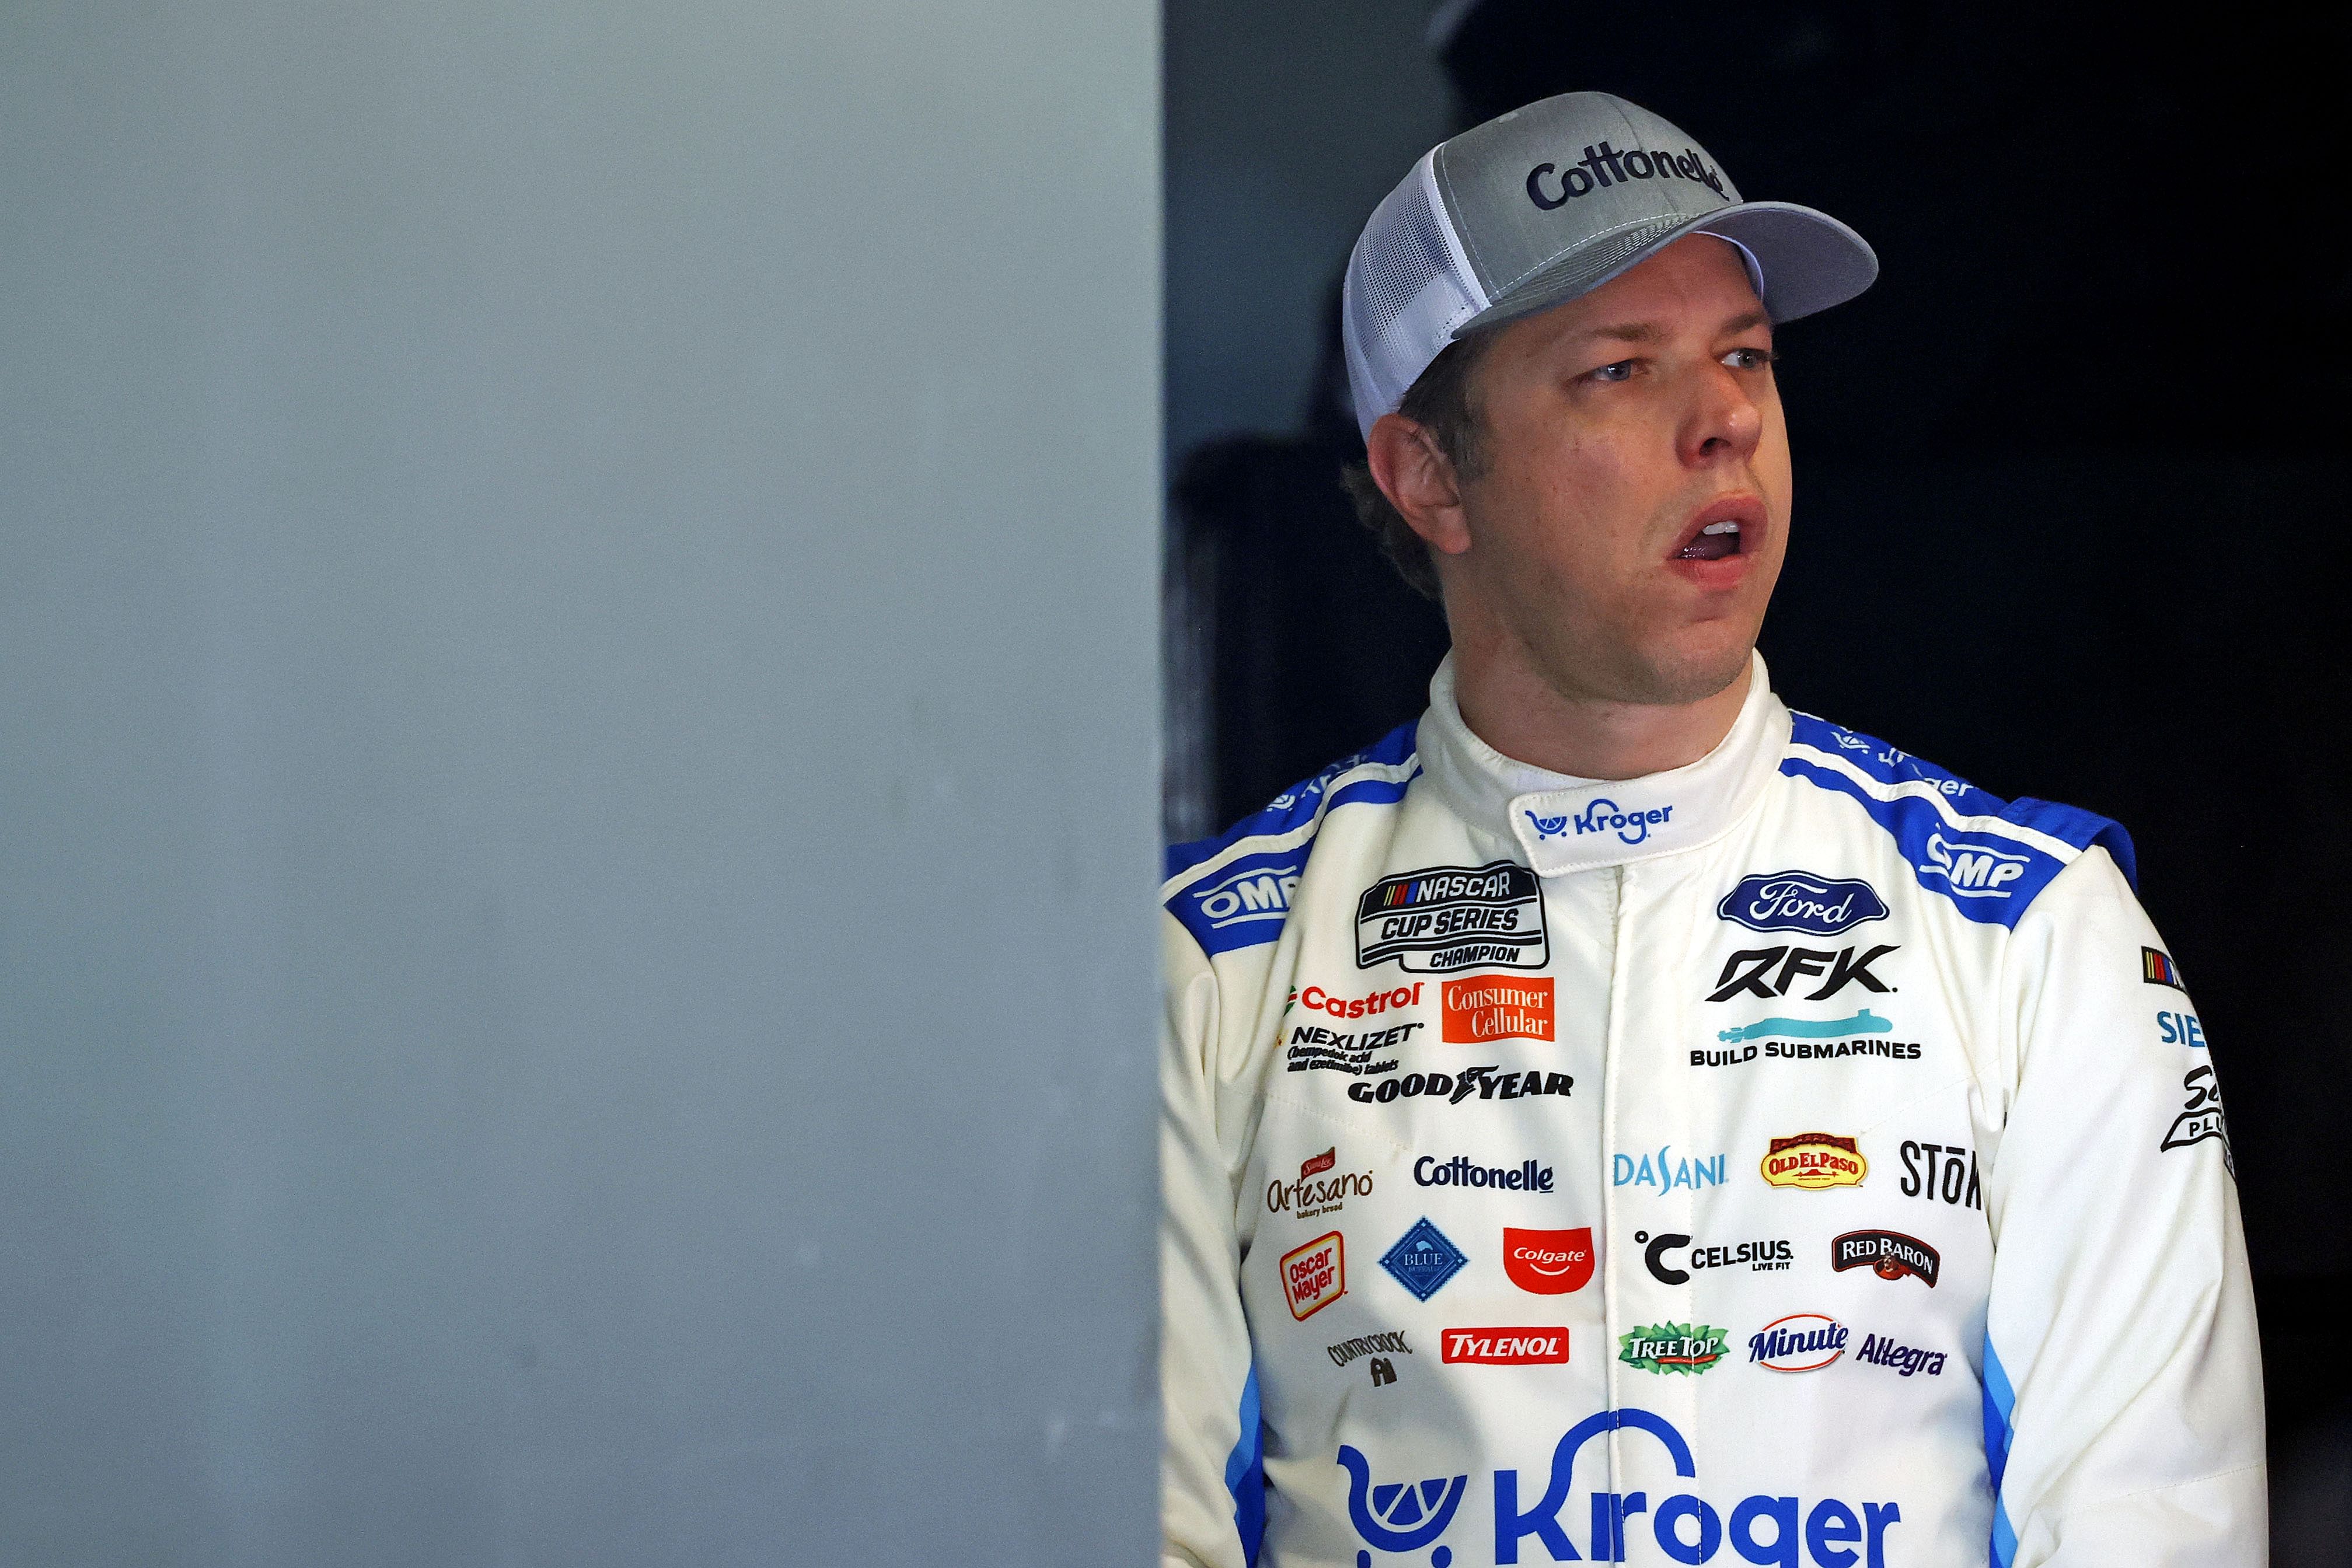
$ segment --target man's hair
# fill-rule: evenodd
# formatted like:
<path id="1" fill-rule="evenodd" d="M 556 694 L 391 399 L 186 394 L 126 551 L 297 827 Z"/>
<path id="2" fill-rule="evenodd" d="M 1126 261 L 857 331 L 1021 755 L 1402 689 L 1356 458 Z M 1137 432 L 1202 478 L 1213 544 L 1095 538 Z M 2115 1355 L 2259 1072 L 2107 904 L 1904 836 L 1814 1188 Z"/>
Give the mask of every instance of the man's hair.
<path id="1" fill-rule="evenodd" d="M 1476 478 L 1484 464 L 1480 412 L 1471 392 L 1471 377 L 1496 333 L 1482 330 L 1449 344 L 1418 376 L 1403 396 L 1398 413 L 1424 427 L 1461 478 Z M 1383 553 L 1409 586 L 1433 601 L 1440 599 L 1440 586 L 1432 552 L 1381 491 L 1366 461 L 1347 465 L 1341 476 L 1360 522 L 1377 537 Z"/>

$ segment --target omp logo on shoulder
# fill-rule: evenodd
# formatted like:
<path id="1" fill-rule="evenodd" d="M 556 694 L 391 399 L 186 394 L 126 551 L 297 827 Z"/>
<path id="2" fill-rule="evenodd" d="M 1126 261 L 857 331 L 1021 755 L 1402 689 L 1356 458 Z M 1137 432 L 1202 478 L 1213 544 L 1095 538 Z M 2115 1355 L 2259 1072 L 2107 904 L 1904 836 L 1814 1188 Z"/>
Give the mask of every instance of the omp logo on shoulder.
<path id="1" fill-rule="evenodd" d="M 2020 880 L 2032 862 L 2030 853 L 1948 837 L 1940 832 L 1930 832 L 1925 843 L 1925 859 L 1915 867 L 1922 877 L 1942 878 L 1954 896 L 2007 898 L 2013 895 L 2007 884 Z"/>
<path id="2" fill-rule="evenodd" d="M 1202 923 L 1213 931 L 1252 921 L 1281 921 L 1286 915 L 1303 872 L 1303 865 L 1293 862 L 1277 865 L 1253 863 L 1219 880 L 1184 890 Z"/>
<path id="3" fill-rule="evenodd" d="M 1474 867 L 1433 867 L 1383 878 L 1360 896 L 1356 933 L 1358 967 L 1368 967 L 1393 959 L 1407 972 L 1444 973 L 1483 965 L 1540 969 L 1548 961 L 1548 941 L 1539 884 L 1531 869 L 1506 860 Z"/>
<path id="4" fill-rule="evenodd" d="M 1853 925 L 1886 917 L 1890 910 L 1867 882 L 1858 879 L 1832 879 L 1797 870 L 1744 878 L 1717 905 L 1718 917 L 1760 932 L 1789 931 L 1821 936 L 1835 935 Z"/>

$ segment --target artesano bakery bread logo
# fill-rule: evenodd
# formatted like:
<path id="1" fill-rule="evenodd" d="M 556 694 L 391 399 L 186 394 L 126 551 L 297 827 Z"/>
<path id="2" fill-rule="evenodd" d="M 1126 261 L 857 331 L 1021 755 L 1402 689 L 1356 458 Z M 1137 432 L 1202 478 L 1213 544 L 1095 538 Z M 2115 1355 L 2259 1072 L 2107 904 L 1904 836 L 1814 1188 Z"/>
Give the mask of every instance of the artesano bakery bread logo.
<path id="1" fill-rule="evenodd" d="M 1784 1138 L 1772 1138 L 1760 1166 L 1762 1176 L 1771 1186 L 1815 1190 L 1842 1186 L 1857 1186 L 1864 1181 L 1868 1168 L 1855 1138 L 1810 1131 Z"/>
<path id="2" fill-rule="evenodd" d="M 1554 979 L 1545 977 L 1520 978 L 1494 975 L 1443 983 L 1442 1040 L 1450 1043 L 1480 1043 L 1507 1038 L 1554 1040 Z"/>

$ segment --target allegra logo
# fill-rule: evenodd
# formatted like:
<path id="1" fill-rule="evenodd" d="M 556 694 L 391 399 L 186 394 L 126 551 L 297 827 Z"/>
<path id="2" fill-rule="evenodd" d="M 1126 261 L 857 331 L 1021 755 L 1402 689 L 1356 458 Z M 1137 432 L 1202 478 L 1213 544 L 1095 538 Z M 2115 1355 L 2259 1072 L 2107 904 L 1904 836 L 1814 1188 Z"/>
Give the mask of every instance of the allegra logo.
<path id="1" fill-rule="evenodd" d="M 1353 1019 L 1372 1016 L 1420 1003 L 1423 982 L 1377 992 L 1364 998 L 1344 998 L 1334 996 L 1313 984 L 1294 994 L 1293 1002 L 1312 1010 L 1323 1011 L 1332 1017 Z"/>
<path id="2" fill-rule="evenodd" d="M 1506 1274 L 1520 1290 L 1538 1294 L 1566 1294 L 1580 1290 L 1593 1277 L 1595 1263 L 1591 1227 L 1560 1229 L 1536 1229 L 1505 1227 L 1503 1233 Z"/>
<path id="3" fill-rule="evenodd" d="M 1653 826 L 1665 824 L 1670 819 L 1674 806 L 1628 811 L 1622 810 L 1612 801 L 1601 797 L 1591 801 L 1583 812 L 1572 820 L 1578 836 L 1613 831 L 1624 844 L 1639 844 L 1646 840 Z"/>
<path id="4" fill-rule="evenodd" d="M 1857 1139 L 1822 1133 L 1803 1133 L 1789 1138 L 1772 1138 L 1759 1169 L 1765 1179 L 1773 1186 L 1815 1190 L 1834 1186 L 1860 1185 L 1867 1174 L 1867 1161 L 1859 1154 Z"/>
<path id="5" fill-rule="evenodd" d="M 1718 916 L 1760 932 L 1789 931 L 1822 936 L 1833 935 L 1862 923 L 1886 917 L 1890 910 L 1867 883 L 1859 879 L 1829 879 L 1797 870 L 1745 878 L 1717 904 Z"/>
<path id="6" fill-rule="evenodd" d="M 1522 978 L 1488 976 L 1443 982 L 1441 1040 L 1450 1043 L 1479 1043 L 1508 1037 L 1554 1040 L 1554 980 L 1548 977 Z"/>
<path id="7" fill-rule="evenodd" d="M 1529 1364 L 1564 1364 L 1570 1360 L 1569 1332 L 1565 1327 L 1550 1328 L 1448 1328 L 1442 1334 L 1442 1361 L 1451 1364 L 1521 1365 Z"/>
<path id="8" fill-rule="evenodd" d="M 1343 1237 L 1336 1231 L 1318 1238 L 1282 1256 L 1278 1265 L 1286 1300 L 1296 1320 L 1303 1321 L 1345 1294 Z"/>
<path id="9" fill-rule="evenodd" d="M 1926 860 L 1916 868 L 1922 876 L 1942 877 L 1954 896 L 1974 898 L 2009 898 L 2013 893 L 2005 885 L 2021 878 L 2032 862 L 2030 855 L 1949 839 L 1939 832 L 1931 832 L 1925 843 Z"/>

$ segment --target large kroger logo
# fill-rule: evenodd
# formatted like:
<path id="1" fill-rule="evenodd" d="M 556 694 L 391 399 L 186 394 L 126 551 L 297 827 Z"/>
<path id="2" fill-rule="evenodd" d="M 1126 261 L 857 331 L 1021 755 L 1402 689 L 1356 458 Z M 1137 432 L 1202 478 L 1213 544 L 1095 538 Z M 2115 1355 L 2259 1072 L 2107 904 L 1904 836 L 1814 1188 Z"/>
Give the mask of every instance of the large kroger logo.
<path id="1" fill-rule="evenodd" d="M 1652 1508 L 1646 1492 L 1592 1492 L 1590 1497 L 1590 1534 L 1585 1555 L 1594 1562 L 1624 1562 L 1629 1529 L 1645 1513 L 1659 1549 L 1673 1562 L 1698 1565 L 1715 1558 L 1727 1540 L 1748 1563 L 1801 1568 L 1802 1547 L 1817 1568 L 1885 1568 L 1885 1531 L 1902 1521 L 1899 1506 L 1892 1501 L 1856 1504 L 1823 1498 L 1807 1510 L 1799 1497 L 1758 1494 L 1742 1499 L 1725 1514 L 1694 1492 L 1676 1492 Z M 1555 1563 L 1580 1559 L 1560 1516 L 1571 1495 L 1574 1458 L 1588 1441 L 1618 1427 L 1645 1430 L 1662 1443 L 1679 1477 L 1696 1479 L 1696 1464 L 1690 1448 L 1671 1422 L 1646 1411 L 1632 1408 L 1598 1413 L 1569 1429 L 1556 1446 L 1545 1490 L 1524 1513 L 1519 1507 L 1519 1472 L 1497 1469 L 1493 1477 L 1495 1563 L 1517 1563 L 1521 1541 L 1534 1535 Z M 1349 1473 L 1349 1516 L 1360 1537 L 1381 1553 L 1405 1553 L 1430 1548 L 1431 1568 L 1450 1568 L 1454 1551 L 1436 1542 L 1448 1530 L 1468 1490 L 1468 1475 L 1408 1483 L 1374 1483 L 1366 1456 L 1343 1443 L 1336 1461 Z M 1358 1551 L 1357 1568 L 1373 1568 L 1373 1551 Z"/>
<path id="2" fill-rule="evenodd" d="M 1570 819 L 1577 836 L 1612 831 L 1627 844 L 1638 844 L 1645 841 L 1653 826 L 1667 822 L 1674 806 L 1625 811 L 1605 797 L 1592 800 L 1582 813 Z"/>
<path id="3" fill-rule="evenodd" d="M 1797 870 L 1744 878 L 1718 904 L 1718 916 L 1760 932 L 1781 930 L 1827 936 L 1888 915 L 1890 910 L 1867 883 L 1859 879 L 1832 879 Z"/>

